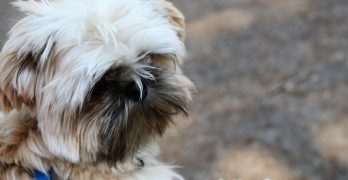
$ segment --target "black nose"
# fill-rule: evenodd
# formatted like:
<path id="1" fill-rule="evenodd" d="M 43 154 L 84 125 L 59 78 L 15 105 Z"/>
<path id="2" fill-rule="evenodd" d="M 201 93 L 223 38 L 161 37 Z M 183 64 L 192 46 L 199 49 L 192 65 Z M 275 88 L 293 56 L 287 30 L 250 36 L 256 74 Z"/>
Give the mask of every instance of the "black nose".
<path id="1" fill-rule="evenodd" d="M 126 98 L 131 99 L 129 100 L 138 101 L 143 100 L 147 97 L 148 89 L 147 85 L 144 83 L 142 83 L 143 88 L 142 91 L 139 88 L 135 82 L 130 82 L 125 88 L 125 94 Z"/>

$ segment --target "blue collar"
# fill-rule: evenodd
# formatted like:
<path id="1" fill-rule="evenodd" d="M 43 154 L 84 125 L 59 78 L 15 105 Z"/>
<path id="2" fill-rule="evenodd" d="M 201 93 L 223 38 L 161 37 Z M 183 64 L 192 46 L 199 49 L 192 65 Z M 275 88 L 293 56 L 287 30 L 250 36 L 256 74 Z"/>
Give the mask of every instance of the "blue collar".
<path id="1" fill-rule="evenodd" d="M 34 171 L 33 175 L 33 179 L 36 180 L 53 180 L 53 170 L 51 169 L 46 173 L 36 170 Z"/>

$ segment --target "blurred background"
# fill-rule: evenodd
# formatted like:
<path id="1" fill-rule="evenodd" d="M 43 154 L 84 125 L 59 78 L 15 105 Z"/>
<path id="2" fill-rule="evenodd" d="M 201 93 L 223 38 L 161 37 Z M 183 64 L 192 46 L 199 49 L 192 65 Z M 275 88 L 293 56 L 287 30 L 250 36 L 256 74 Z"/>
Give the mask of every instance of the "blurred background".
<path id="1" fill-rule="evenodd" d="M 301 179 L 318 180 L 348 179 L 348 85 L 348 0 L 173 0 L 174 4 L 187 16 L 187 40 L 188 56 L 184 70 L 197 86 L 190 118 L 178 120 L 168 132 L 162 144 L 163 153 L 161 158 L 171 164 L 182 166 L 177 169 L 187 180 L 255 180 L 269 179 L 274 180 Z M 8 0 L 0 0 L 0 44 L 4 41 L 5 33 L 16 12 L 8 6 Z"/>

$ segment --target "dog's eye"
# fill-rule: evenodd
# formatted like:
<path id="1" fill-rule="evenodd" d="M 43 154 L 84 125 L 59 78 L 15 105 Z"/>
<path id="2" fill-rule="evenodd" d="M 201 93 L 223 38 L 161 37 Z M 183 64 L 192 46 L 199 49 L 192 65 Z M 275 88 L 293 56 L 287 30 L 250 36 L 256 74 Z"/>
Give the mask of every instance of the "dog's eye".
<path id="1" fill-rule="evenodd" d="M 107 95 L 111 95 L 115 96 L 116 95 L 132 101 L 138 101 L 142 100 L 146 98 L 148 93 L 148 84 L 146 81 L 138 82 L 142 84 L 141 85 L 141 86 L 134 81 L 122 81 L 115 79 L 111 79 L 111 80 L 104 77 L 95 85 L 90 96 L 96 98 Z"/>
<path id="2" fill-rule="evenodd" d="M 109 89 L 111 84 L 103 77 L 100 81 L 97 82 L 92 90 L 91 96 L 94 97 L 102 95 Z"/>

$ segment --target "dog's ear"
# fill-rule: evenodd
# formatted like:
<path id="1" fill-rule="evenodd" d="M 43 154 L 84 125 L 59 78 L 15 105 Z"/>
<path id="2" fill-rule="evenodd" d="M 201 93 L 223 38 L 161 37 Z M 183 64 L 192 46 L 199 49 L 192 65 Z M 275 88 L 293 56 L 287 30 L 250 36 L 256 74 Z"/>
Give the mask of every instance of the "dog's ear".
<path id="1" fill-rule="evenodd" d="M 177 32 L 180 39 L 180 40 L 184 41 L 185 37 L 185 20 L 184 15 L 172 4 L 174 3 L 169 2 L 165 0 L 164 0 L 162 4 L 162 5 L 165 9 L 171 24 L 175 27 L 176 27 Z"/>
<path id="2" fill-rule="evenodd" d="M 13 108 L 20 109 L 23 103 L 24 104 L 33 110 L 34 106 L 35 82 L 37 77 L 36 66 L 34 61 L 30 54 L 26 54 L 20 55 L 15 52 L 6 52 L 5 50 L 1 52 L 0 69 L 0 87 L 0 96 L 1 110 L 5 112 L 10 112 Z"/>
<path id="3" fill-rule="evenodd" d="M 39 75 L 40 71 L 40 66 L 43 66 L 43 62 L 51 55 L 51 51 L 54 45 L 54 41 L 49 37 L 45 37 L 46 41 L 42 39 L 35 39 L 29 31 L 27 20 L 26 17 L 16 24 L 10 32 L 9 37 L 2 49 L 0 53 L 0 98 L 1 110 L 5 112 L 9 112 L 14 109 L 20 109 L 24 105 L 28 107 L 32 111 L 35 107 L 35 100 L 37 88 L 40 83 Z"/>

